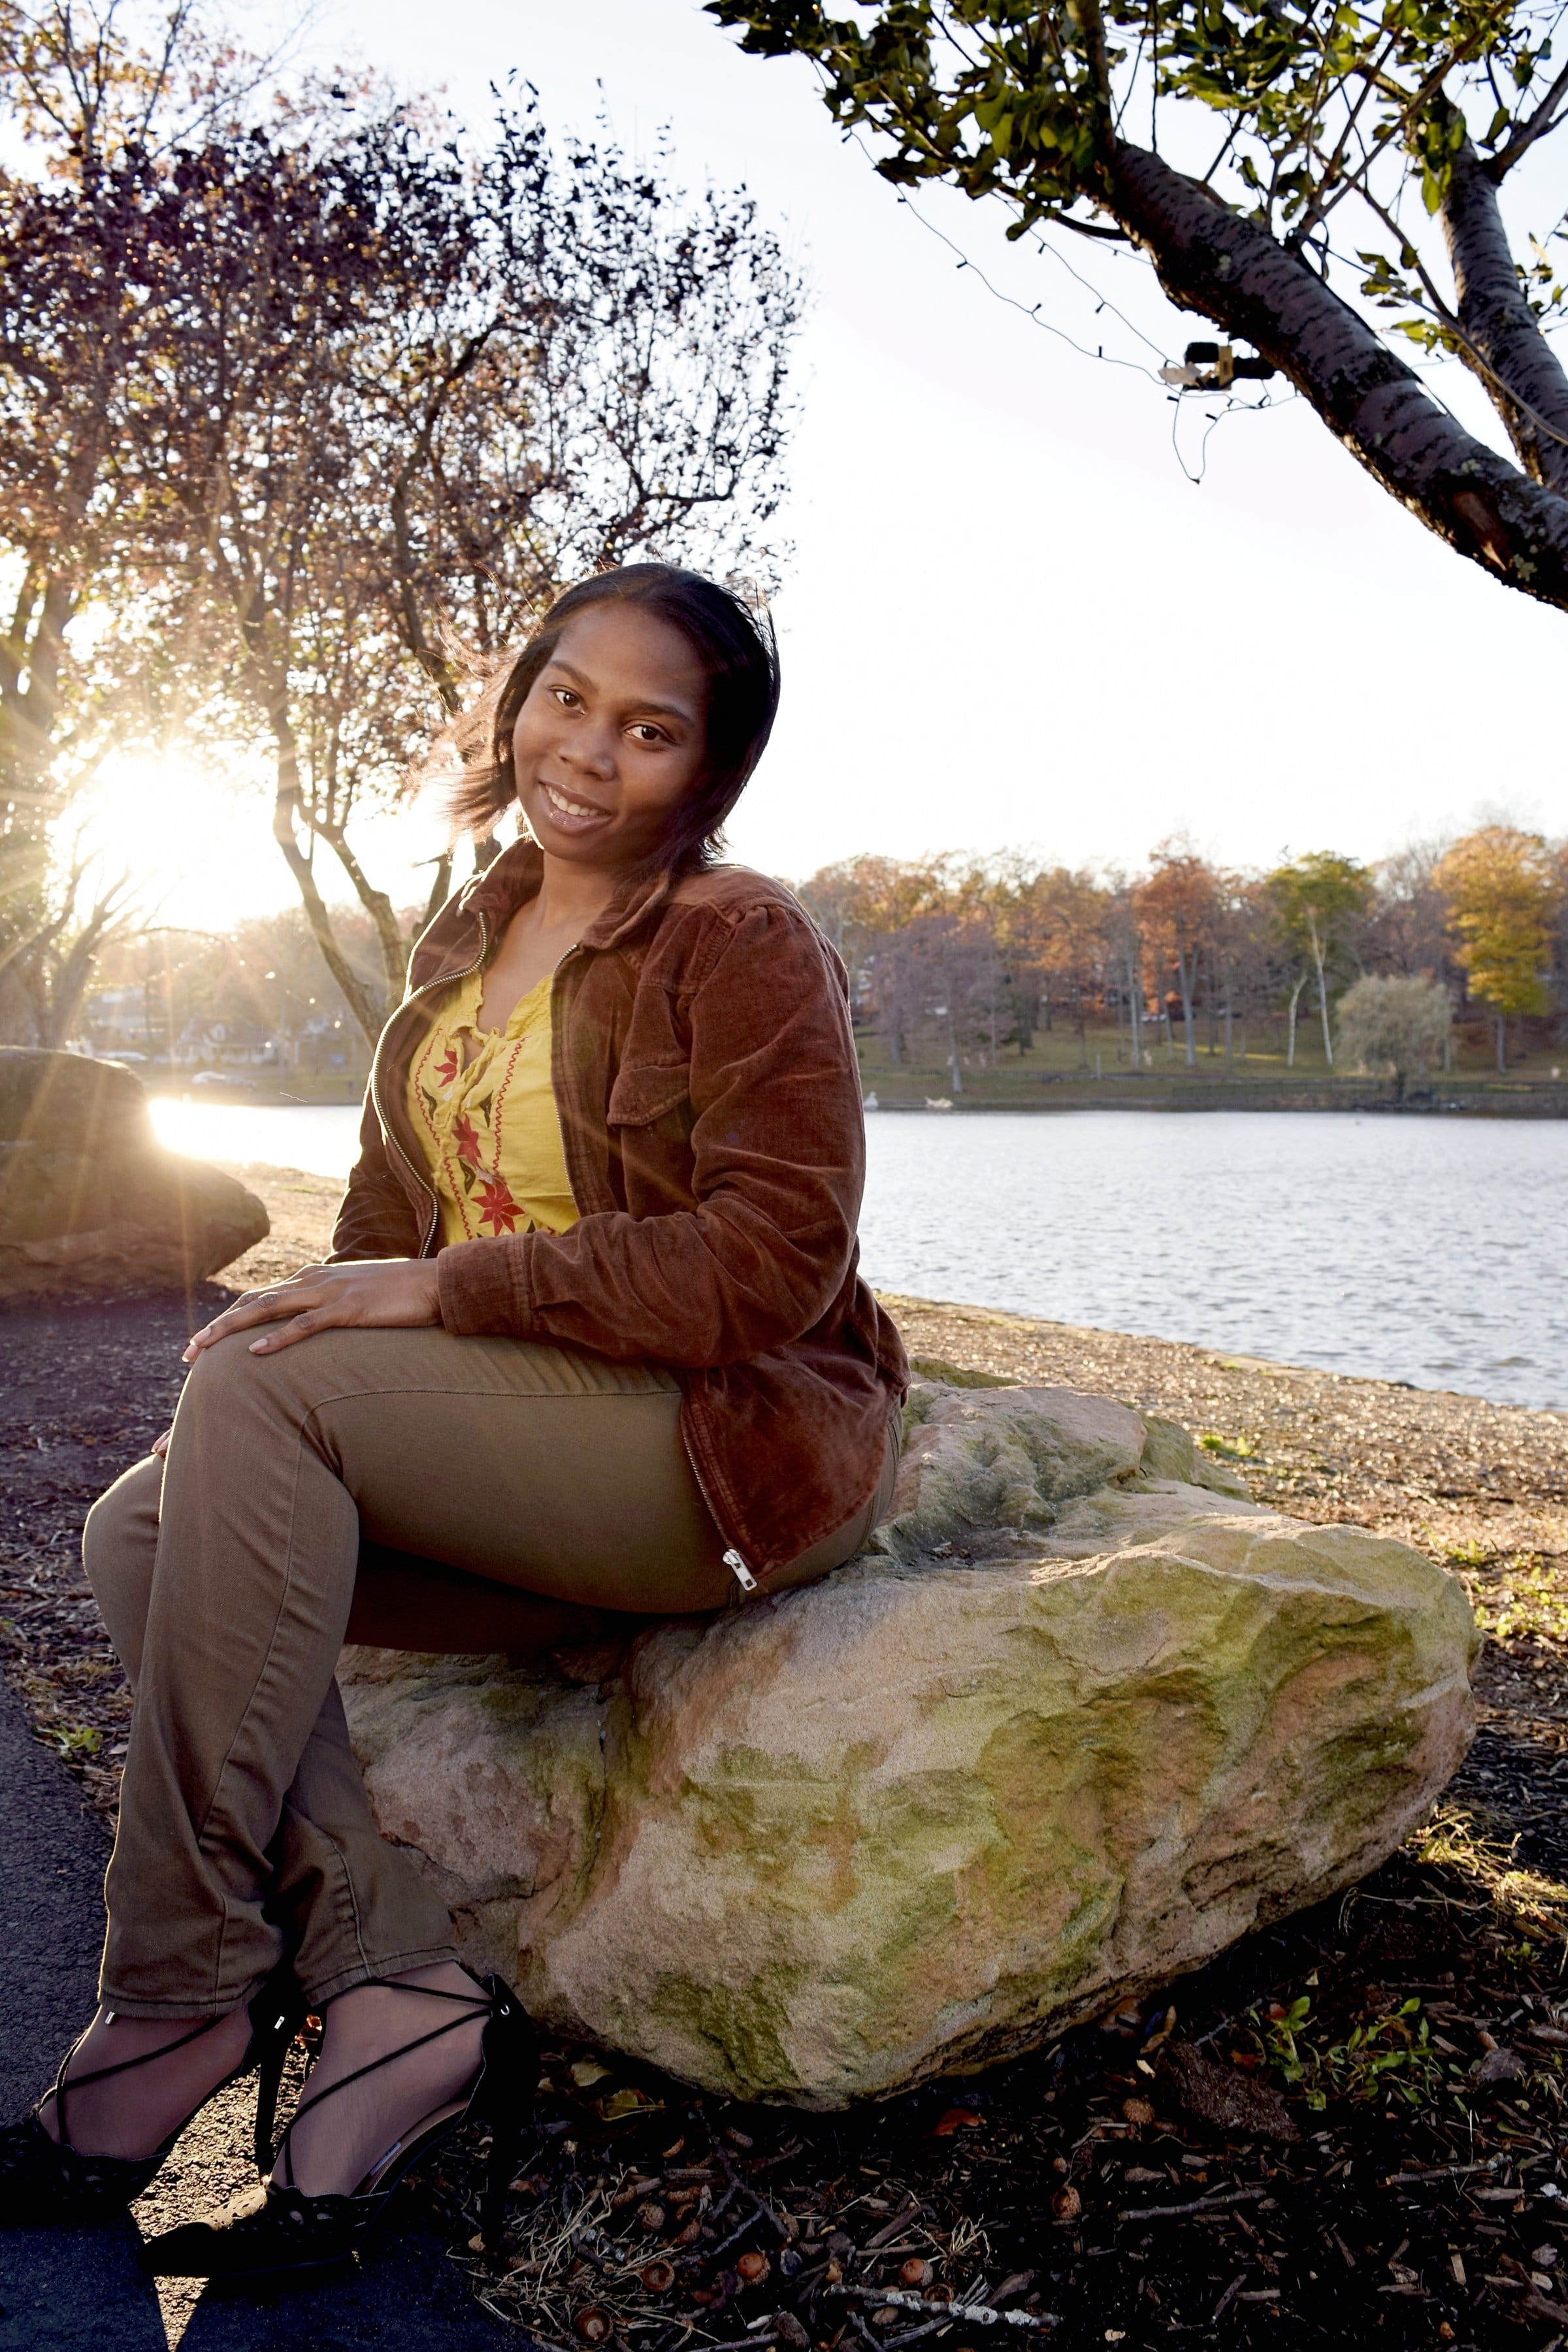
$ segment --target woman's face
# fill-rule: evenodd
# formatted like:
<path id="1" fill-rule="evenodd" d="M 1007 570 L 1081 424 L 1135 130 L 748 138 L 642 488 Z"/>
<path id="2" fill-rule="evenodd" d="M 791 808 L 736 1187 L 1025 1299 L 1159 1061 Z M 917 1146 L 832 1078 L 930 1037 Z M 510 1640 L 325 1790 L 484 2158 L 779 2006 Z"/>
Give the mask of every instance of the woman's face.
<path id="1" fill-rule="evenodd" d="M 669 812 L 697 782 L 706 751 L 707 677 L 686 637 L 669 624 L 635 606 L 605 602 L 573 617 L 520 711 L 512 739 L 518 802 L 542 852 L 573 866 L 604 869 L 633 865 L 654 850 Z"/>

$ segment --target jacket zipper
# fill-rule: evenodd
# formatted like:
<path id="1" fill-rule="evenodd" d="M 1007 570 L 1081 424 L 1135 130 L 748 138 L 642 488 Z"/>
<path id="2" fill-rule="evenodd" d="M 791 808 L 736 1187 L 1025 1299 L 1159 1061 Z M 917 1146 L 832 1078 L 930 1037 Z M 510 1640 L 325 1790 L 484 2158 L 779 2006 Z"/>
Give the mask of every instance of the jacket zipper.
<path id="1" fill-rule="evenodd" d="M 370 1081 L 371 1097 L 385 1143 L 395 1150 L 418 1189 L 426 1195 L 429 1206 L 418 1255 L 427 1257 L 439 1217 L 438 1199 L 435 1191 L 415 1169 L 390 1126 L 382 1103 L 378 1083 L 379 1046 L 373 1062 Z M 480 930 L 479 951 L 470 965 L 456 972 L 442 972 L 409 993 L 393 1018 L 396 1018 L 431 989 L 449 986 L 471 975 L 483 963 L 488 945 L 488 926 L 482 911 L 478 916 Z"/>
<path id="2" fill-rule="evenodd" d="M 729 1568 L 743 1591 L 751 1594 L 759 1589 L 757 1579 L 752 1575 L 742 1555 L 737 1549 L 731 1548 L 722 1554 L 722 1563 Z"/>

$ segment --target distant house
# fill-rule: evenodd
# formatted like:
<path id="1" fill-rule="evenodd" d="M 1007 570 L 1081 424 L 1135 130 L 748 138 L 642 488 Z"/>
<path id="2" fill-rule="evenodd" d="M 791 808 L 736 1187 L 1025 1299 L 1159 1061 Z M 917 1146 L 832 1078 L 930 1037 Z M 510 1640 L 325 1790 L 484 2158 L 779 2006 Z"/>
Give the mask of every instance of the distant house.
<path id="1" fill-rule="evenodd" d="M 284 1060 L 278 1037 L 255 1021 L 239 1018 L 216 1019 L 201 1015 L 186 1023 L 176 1044 L 175 1059 L 181 1066 L 241 1068 L 279 1068 Z"/>

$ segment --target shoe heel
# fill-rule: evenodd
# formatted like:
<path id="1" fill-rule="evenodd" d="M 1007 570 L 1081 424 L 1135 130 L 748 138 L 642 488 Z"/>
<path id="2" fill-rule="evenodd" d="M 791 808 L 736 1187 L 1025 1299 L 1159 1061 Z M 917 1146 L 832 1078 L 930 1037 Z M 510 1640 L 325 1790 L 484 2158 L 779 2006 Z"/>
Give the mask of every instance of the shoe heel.
<path id="1" fill-rule="evenodd" d="M 536 2095 L 539 2061 L 536 2034 L 521 2001 L 501 1979 L 491 1976 L 484 1984 L 494 2003 L 484 2036 L 484 2069 L 477 2107 L 490 2126 L 491 2138 L 480 2205 L 480 2231 L 488 2247 L 498 2242 L 503 2223 L 508 2189 L 521 2152 L 527 2121 Z"/>
<path id="2" fill-rule="evenodd" d="M 253 2047 L 257 2048 L 258 2092 L 253 2134 L 253 2152 L 258 2178 L 267 2179 L 275 2159 L 274 2136 L 277 2109 L 289 2051 L 305 2013 L 296 1989 L 269 1979 L 251 2004 Z"/>

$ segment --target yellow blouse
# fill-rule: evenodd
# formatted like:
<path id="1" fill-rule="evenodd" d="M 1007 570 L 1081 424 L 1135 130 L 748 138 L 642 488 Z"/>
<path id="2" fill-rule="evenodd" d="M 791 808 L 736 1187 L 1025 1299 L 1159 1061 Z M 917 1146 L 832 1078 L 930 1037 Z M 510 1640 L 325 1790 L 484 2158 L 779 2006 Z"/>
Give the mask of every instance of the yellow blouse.
<path id="1" fill-rule="evenodd" d="M 425 1150 L 440 1209 L 442 1244 L 538 1228 L 561 1233 L 577 1222 L 552 1084 L 551 975 L 519 1001 L 502 1031 L 482 1030 L 475 1026 L 486 976 L 481 970 L 458 983 L 437 1004 L 431 1027 L 412 1065 L 407 1086 L 407 1108 Z"/>

